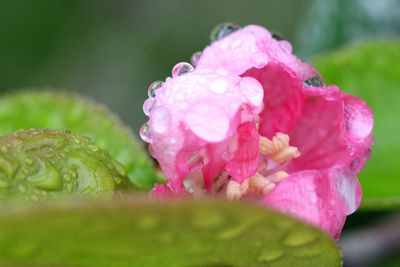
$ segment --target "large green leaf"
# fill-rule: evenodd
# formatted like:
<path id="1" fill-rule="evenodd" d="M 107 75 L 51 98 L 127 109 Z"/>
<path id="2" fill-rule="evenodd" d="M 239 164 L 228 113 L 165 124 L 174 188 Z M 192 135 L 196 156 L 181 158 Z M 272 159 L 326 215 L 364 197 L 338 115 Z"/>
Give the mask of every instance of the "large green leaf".
<path id="1" fill-rule="evenodd" d="M 114 115 L 104 106 L 77 96 L 64 93 L 37 91 L 27 91 L 20 93 L 15 93 L 6 95 L 0 98 L 0 134 L 8 134 L 20 129 L 41 128 L 47 128 L 59 130 L 66 130 L 92 138 L 96 144 L 110 152 L 112 157 L 123 165 L 126 169 L 130 179 L 136 187 L 143 189 L 150 189 L 156 181 L 161 182 L 154 172 L 154 168 L 152 162 L 129 129 Z"/>
<path id="2" fill-rule="evenodd" d="M 363 98 L 370 106 L 374 113 L 374 129 L 375 143 L 372 150 L 372 158 L 367 162 L 365 170 L 359 176 L 363 189 L 363 208 L 400 207 L 400 167 L 399 163 L 400 143 L 399 133 L 400 129 L 399 119 L 400 111 L 400 62 L 400 41 L 380 41 L 355 44 L 345 48 L 340 51 L 317 58 L 314 63 L 323 76 L 326 83 L 338 84 L 342 90 Z"/>
<path id="3" fill-rule="evenodd" d="M 0 211 L 0 265 L 7 266 L 14 264 L 18 266 L 65 266 L 128 267 L 141 266 L 212 267 L 267 266 L 274 267 L 283 266 L 310 267 L 316 266 L 335 267 L 342 265 L 340 253 L 333 240 L 319 230 L 283 215 L 264 208 L 249 204 L 226 202 L 208 199 L 165 202 L 149 201 L 145 198 L 134 197 L 107 202 L 103 201 L 93 202 L 64 202 L 51 207 L 39 206 L 36 210 L 5 206 Z"/>

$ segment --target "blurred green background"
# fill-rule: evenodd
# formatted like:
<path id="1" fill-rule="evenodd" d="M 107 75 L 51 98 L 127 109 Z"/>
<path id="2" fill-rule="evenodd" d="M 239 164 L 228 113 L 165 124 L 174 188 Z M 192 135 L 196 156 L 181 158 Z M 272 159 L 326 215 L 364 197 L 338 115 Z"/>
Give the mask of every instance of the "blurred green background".
<path id="1" fill-rule="evenodd" d="M 225 21 L 232 21 L 240 25 L 255 24 L 263 25 L 270 30 L 279 32 L 293 44 L 295 53 L 308 61 L 322 54 L 360 40 L 397 38 L 400 34 L 400 0 L 264 0 L 242 1 L 237 0 L 223 1 L 207 0 L 197 1 L 171 0 L 167 1 L 157 0 L 150 1 L 140 0 L 35 0 L 1 0 L 0 5 L 0 92 L 7 92 L 26 87 L 36 87 L 75 92 L 88 96 L 104 103 L 137 132 L 140 126 L 146 119 L 142 111 L 142 104 L 147 95 L 147 86 L 155 80 L 162 80 L 169 75 L 174 64 L 180 61 L 189 61 L 192 53 L 202 49 L 209 43 L 209 33 L 215 25 Z M 363 224 L 378 215 L 361 214 L 350 218 L 349 230 L 355 225 Z M 385 213 L 378 216 L 391 216 Z"/>

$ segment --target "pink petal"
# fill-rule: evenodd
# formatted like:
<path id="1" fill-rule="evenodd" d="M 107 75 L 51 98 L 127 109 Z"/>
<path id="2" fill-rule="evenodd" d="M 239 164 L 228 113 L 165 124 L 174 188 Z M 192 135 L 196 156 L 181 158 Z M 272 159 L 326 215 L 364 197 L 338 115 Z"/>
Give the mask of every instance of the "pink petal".
<path id="1" fill-rule="evenodd" d="M 304 102 L 304 96 L 302 90 L 302 82 L 291 69 L 280 63 L 271 63 L 261 69 L 253 68 L 245 72 L 242 76 L 249 76 L 254 78 L 262 84 L 264 91 L 264 108 L 260 115 L 260 126 L 259 130 L 261 135 L 266 136 L 270 138 L 278 132 L 288 133 L 298 121 L 302 113 Z"/>
<path id="2" fill-rule="evenodd" d="M 359 206 L 361 198 L 361 189 L 358 180 L 353 174 L 342 167 L 336 167 L 331 169 L 318 171 L 314 170 L 297 172 L 291 175 L 278 184 L 262 201 L 265 205 L 289 214 L 309 222 L 324 230 L 334 238 L 338 239 L 347 215 L 351 213 Z"/>
<path id="3" fill-rule="evenodd" d="M 222 69 L 234 75 L 240 75 L 252 68 L 262 68 L 271 62 L 280 63 L 285 65 L 303 79 L 307 78 L 313 68 L 307 64 L 304 63 L 292 54 L 292 48 L 290 43 L 285 40 L 277 40 L 272 37 L 269 31 L 262 27 L 255 25 L 250 25 L 229 35 L 218 41 L 213 43 L 204 50 L 199 61 L 196 66 L 196 69 L 211 69 L 218 70 Z"/>
<path id="4" fill-rule="evenodd" d="M 236 181 L 242 182 L 244 179 L 254 175 L 258 169 L 259 161 L 259 135 L 256 126 L 255 122 L 246 122 L 239 126 L 237 132 L 237 148 L 234 155 L 233 159 L 229 161 L 226 166 L 226 170 Z"/>
<path id="5" fill-rule="evenodd" d="M 322 169 L 329 168 L 337 164 L 343 164 L 352 165 L 354 171 L 359 171 L 363 166 L 366 160 L 369 156 L 369 149 L 371 145 L 372 114 L 365 103 L 355 98 L 344 95 L 334 86 L 322 88 L 316 88 L 308 87 L 303 89 L 306 96 L 303 112 L 295 127 L 290 132 L 291 144 L 297 146 L 302 155 L 298 158 L 294 159 L 290 164 L 289 169 L 295 171 L 309 169 Z M 354 128 L 363 127 L 360 132 Z M 351 110 L 351 116 L 346 110 Z"/>

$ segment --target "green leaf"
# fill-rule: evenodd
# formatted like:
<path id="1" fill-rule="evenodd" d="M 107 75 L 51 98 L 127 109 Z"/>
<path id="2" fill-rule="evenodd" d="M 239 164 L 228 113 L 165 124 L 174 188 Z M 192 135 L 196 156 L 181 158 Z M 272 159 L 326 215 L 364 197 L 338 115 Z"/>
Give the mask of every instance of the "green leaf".
<path id="1" fill-rule="evenodd" d="M 51 207 L 40 206 L 35 210 L 6 206 L 0 209 L 0 265 L 15 264 L 31 264 L 35 266 L 92 266 L 100 267 L 169 266 L 215 267 L 264 266 L 276 267 L 281 266 L 311 267 L 315 266 L 336 267 L 341 265 L 340 253 L 333 240 L 319 230 L 276 212 L 247 203 L 234 203 L 208 199 L 171 201 L 150 201 L 145 197 L 120 198 L 111 202 L 80 202 L 60 203 Z"/>
<path id="2" fill-rule="evenodd" d="M 334 49 L 355 40 L 367 39 L 381 37 L 396 36 L 400 36 L 400 18 L 398 11 L 400 8 L 400 1 L 382 0 L 384 1 L 360 1 L 338 0 L 312 0 L 302 20 L 299 20 L 297 35 L 298 44 L 297 47 L 297 53 L 304 57 L 308 57 L 325 51 Z"/>
<path id="3" fill-rule="evenodd" d="M 327 84 L 338 84 L 343 91 L 360 97 L 368 103 L 374 112 L 374 134 L 375 140 L 372 150 L 372 158 L 367 162 L 365 170 L 359 176 L 363 191 L 363 208 L 391 208 L 400 207 L 400 171 L 399 164 L 400 140 L 399 136 L 400 128 L 399 120 L 400 108 L 399 102 L 400 98 L 400 40 L 360 43 L 345 48 L 340 51 L 317 58 L 314 62 Z"/>
<path id="4" fill-rule="evenodd" d="M 150 189 L 155 182 L 161 182 L 164 180 L 155 174 L 152 162 L 143 148 L 138 143 L 131 131 L 113 114 L 104 106 L 80 97 L 64 93 L 35 91 L 28 91 L 20 93 L 14 93 L 3 96 L 0 100 L 0 134 L 8 134 L 20 129 L 41 128 L 47 128 L 59 130 L 66 130 L 92 138 L 98 146 L 109 151 L 112 157 L 123 165 L 126 169 L 132 183 L 137 187 L 143 189 Z"/>
<path id="5" fill-rule="evenodd" d="M 127 174 L 122 165 L 111 158 L 105 150 L 101 149 L 88 138 L 67 132 L 48 130 L 28 130 L 26 131 L 19 131 L 13 134 L 0 137 L 0 200 L 7 200 L 15 198 L 24 199 L 35 202 L 46 199 L 52 199 L 66 194 L 83 195 L 112 195 L 115 191 L 126 189 L 128 182 Z"/>

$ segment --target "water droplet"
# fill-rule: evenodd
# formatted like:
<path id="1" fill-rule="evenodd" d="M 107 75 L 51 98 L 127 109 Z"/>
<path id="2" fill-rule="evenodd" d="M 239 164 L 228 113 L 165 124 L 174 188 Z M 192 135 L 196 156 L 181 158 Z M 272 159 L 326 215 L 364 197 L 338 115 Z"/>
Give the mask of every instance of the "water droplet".
<path id="1" fill-rule="evenodd" d="M 241 28 L 240 26 L 236 24 L 231 22 L 226 22 L 228 23 L 222 23 L 216 26 L 211 32 L 210 37 L 211 43 L 215 42 L 227 36 L 240 29 Z"/>
<path id="2" fill-rule="evenodd" d="M 150 133 L 148 124 L 146 123 L 142 125 L 140 129 L 140 136 L 142 139 L 144 141 L 148 143 L 152 142 L 151 141 Z"/>
<path id="3" fill-rule="evenodd" d="M 285 40 L 285 38 L 283 36 L 280 32 L 273 32 L 272 34 L 272 38 L 276 39 L 278 41 Z"/>
<path id="4" fill-rule="evenodd" d="M 275 248 L 272 248 L 268 249 L 264 249 L 260 254 L 258 258 L 258 261 L 261 262 L 266 262 L 273 261 L 283 256 L 284 252 L 282 249 Z"/>
<path id="5" fill-rule="evenodd" d="M 160 81 L 156 81 L 151 84 L 150 85 L 148 88 L 148 95 L 150 98 L 154 98 L 156 95 L 156 91 L 161 88 L 164 84 L 164 82 Z"/>
<path id="6" fill-rule="evenodd" d="M 144 102 L 143 107 L 143 112 L 144 112 L 146 116 L 150 116 L 150 114 L 155 104 L 155 102 L 154 98 L 149 98 Z"/>
<path id="7" fill-rule="evenodd" d="M 322 78 L 319 74 L 317 74 L 304 81 L 303 82 L 303 86 L 306 87 L 310 86 L 317 87 L 323 87 L 324 85 Z"/>
<path id="8" fill-rule="evenodd" d="M 191 58 L 191 62 L 193 66 L 196 66 L 198 63 L 202 54 L 202 53 L 203 52 L 199 51 L 194 53 L 193 54 Z"/>
<path id="9" fill-rule="evenodd" d="M 306 229 L 294 229 L 296 230 L 292 230 L 288 236 L 284 239 L 283 243 L 288 246 L 299 246 L 304 245 L 313 241 L 316 237 L 314 233 L 310 230 Z"/>
<path id="10" fill-rule="evenodd" d="M 366 104 L 358 99 L 354 98 L 348 98 L 345 102 L 345 107 L 344 107 L 346 122 L 346 128 L 348 132 L 352 138 L 357 140 L 361 140 L 369 136 L 372 130 L 373 126 L 373 116 L 372 112 Z"/>
<path id="11" fill-rule="evenodd" d="M 317 256 L 323 252 L 323 249 L 324 247 L 317 243 L 315 243 L 302 247 L 298 247 L 290 252 L 291 256 L 298 258 L 306 258 L 313 257 Z"/>
<path id="12" fill-rule="evenodd" d="M 172 74 L 172 76 L 175 77 L 185 74 L 189 72 L 192 72 L 194 69 L 192 65 L 186 62 L 181 62 L 177 64 L 173 67 Z"/>

